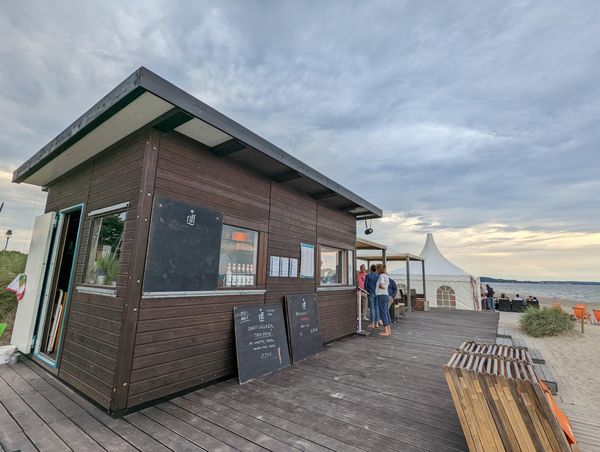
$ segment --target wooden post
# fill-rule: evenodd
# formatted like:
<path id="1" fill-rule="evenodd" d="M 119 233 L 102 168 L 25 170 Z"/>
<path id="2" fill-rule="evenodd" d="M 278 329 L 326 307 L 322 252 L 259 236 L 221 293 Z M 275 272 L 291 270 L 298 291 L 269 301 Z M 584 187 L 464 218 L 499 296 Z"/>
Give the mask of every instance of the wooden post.
<path id="1" fill-rule="evenodd" d="M 135 228 L 135 236 L 131 258 L 125 303 L 123 307 L 113 387 L 113 394 L 110 406 L 110 412 L 117 412 L 126 408 L 128 403 L 129 385 L 134 349 L 139 309 L 142 293 L 142 282 L 145 265 L 147 245 L 154 193 L 156 171 L 158 160 L 158 151 L 160 139 L 160 131 L 150 128 L 144 150 L 144 155 L 142 167 L 142 176 L 138 202 L 136 209 L 137 213 Z"/>
<path id="2" fill-rule="evenodd" d="M 407 292 L 407 296 L 406 313 L 412 311 L 411 289 L 410 284 L 410 258 L 408 255 L 406 258 L 406 264 L 407 286 L 406 288 Z"/>
<path id="3" fill-rule="evenodd" d="M 581 332 L 583 335 L 584 331 L 584 312 L 583 308 L 579 308 L 579 310 L 581 318 Z"/>
<path id="4" fill-rule="evenodd" d="M 427 309 L 429 306 L 427 303 L 426 290 L 426 285 L 425 268 L 425 264 L 424 260 L 421 261 L 422 273 L 423 293 L 424 303 L 427 304 Z"/>

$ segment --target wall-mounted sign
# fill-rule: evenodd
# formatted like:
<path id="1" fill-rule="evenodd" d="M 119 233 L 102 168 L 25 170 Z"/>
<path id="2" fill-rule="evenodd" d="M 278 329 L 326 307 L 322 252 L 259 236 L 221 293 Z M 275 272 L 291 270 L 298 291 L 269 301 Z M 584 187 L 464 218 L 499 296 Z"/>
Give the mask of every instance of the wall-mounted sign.
<path id="1" fill-rule="evenodd" d="M 279 277 L 280 275 L 280 257 L 278 256 L 270 256 L 269 261 L 269 277 Z"/>
<path id="2" fill-rule="evenodd" d="M 282 277 L 288 277 L 289 275 L 289 258 L 285 257 L 280 257 L 280 272 L 279 276 Z"/>
<path id="3" fill-rule="evenodd" d="M 315 256 L 315 246 L 312 244 L 301 243 L 300 247 L 301 247 L 300 275 L 301 278 L 314 278 Z"/>
<path id="4" fill-rule="evenodd" d="M 282 304 L 266 304 L 261 305 L 234 307 L 234 323 L 239 382 L 241 384 L 268 374 L 289 366 L 290 362 Z"/>
<path id="5" fill-rule="evenodd" d="M 289 277 L 293 278 L 297 278 L 298 276 L 298 259 L 294 258 L 290 258 L 289 261 Z"/>
<path id="6" fill-rule="evenodd" d="M 214 290 L 217 286 L 222 228 L 222 213 L 164 197 L 155 197 L 150 225 L 147 256 L 143 282 L 143 292 L 168 292 Z"/>

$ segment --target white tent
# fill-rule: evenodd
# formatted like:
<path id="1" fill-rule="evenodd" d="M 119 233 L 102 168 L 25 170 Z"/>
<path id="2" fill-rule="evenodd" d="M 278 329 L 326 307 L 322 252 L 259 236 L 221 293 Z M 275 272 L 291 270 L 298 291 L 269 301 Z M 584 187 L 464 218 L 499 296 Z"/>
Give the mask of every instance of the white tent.
<path id="1" fill-rule="evenodd" d="M 425 261 L 425 277 L 426 297 L 429 307 L 442 307 L 473 310 L 480 310 L 479 295 L 479 278 L 471 275 L 452 263 L 442 255 L 436 245 L 432 234 L 428 233 L 425 245 L 420 255 Z M 422 287 L 422 277 L 419 264 L 419 271 L 410 269 L 411 287 Z M 393 278 L 399 281 L 405 281 L 406 269 L 399 271 Z"/>

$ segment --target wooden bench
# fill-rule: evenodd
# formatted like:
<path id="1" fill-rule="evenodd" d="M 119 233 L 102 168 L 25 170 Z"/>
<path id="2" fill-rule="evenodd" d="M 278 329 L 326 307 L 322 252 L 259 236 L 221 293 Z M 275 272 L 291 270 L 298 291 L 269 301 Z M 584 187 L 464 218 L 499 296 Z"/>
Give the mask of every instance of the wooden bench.
<path id="1" fill-rule="evenodd" d="M 558 391 L 558 386 L 555 378 L 552 374 L 548 366 L 544 364 L 534 364 L 533 368 L 535 373 L 538 378 L 544 382 L 549 389 L 553 395 L 556 395 Z"/>

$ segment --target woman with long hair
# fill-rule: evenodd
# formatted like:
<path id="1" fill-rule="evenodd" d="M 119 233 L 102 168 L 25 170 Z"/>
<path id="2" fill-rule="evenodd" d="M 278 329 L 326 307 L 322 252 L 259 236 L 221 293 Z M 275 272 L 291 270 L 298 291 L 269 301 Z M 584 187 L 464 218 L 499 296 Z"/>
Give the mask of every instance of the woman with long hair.
<path id="1" fill-rule="evenodd" d="M 391 336 L 391 326 L 390 328 L 391 321 L 388 308 L 388 303 L 389 295 L 388 290 L 389 282 L 389 278 L 386 272 L 386 266 L 380 263 L 377 267 L 377 272 L 379 276 L 377 283 L 376 290 L 377 301 L 379 308 L 380 317 L 383 322 L 384 327 L 384 331 L 378 334 L 381 336 Z"/>

